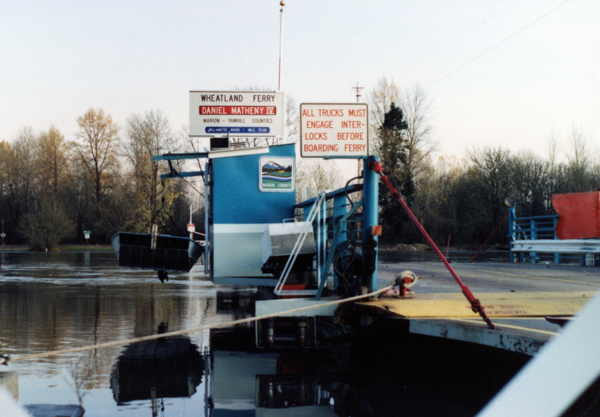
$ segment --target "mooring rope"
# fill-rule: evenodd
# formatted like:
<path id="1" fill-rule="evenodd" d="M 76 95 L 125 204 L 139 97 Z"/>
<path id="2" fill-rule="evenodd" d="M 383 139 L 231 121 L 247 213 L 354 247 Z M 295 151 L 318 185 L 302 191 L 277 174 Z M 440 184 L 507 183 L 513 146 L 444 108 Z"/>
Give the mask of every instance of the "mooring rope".
<path id="1" fill-rule="evenodd" d="M 409 217 L 425 238 L 431 247 L 439 257 L 462 290 L 463 295 L 465 296 L 471 305 L 472 311 L 480 315 L 490 329 L 496 330 L 495 326 L 487 315 L 479 299 L 475 298 L 467 286 L 465 285 L 444 256 L 428 233 L 408 206 L 401 197 L 399 192 L 394 187 L 391 183 L 388 178 L 383 172 L 383 168 L 380 163 L 376 161 L 372 161 L 370 164 L 371 169 L 379 175 L 390 191 L 393 196 L 397 199 Z"/>
<path id="2" fill-rule="evenodd" d="M 10 362 L 25 361 L 56 356 L 72 353 L 76 353 L 126 345 L 136 343 L 181 335 L 219 328 L 228 327 L 255 322 L 261 320 L 274 318 L 280 316 L 306 311 L 313 309 L 345 303 L 375 296 L 393 288 L 392 284 L 373 292 L 348 298 L 310 305 L 289 310 L 252 317 L 221 323 L 206 325 L 190 329 L 186 329 L 123 340 L 109 342 L 86 346 L 19 356 L 15 358 L 4 356 L 6 365 Z"/>

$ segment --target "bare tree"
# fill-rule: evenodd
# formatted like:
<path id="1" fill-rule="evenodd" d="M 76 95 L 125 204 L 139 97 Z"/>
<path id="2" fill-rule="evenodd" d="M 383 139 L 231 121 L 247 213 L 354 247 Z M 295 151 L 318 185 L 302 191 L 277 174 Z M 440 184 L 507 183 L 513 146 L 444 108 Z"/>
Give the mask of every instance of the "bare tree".
<path id="1" fill-rule="evenodd" d="M 552 206 L 552 196 L 560 187 L 560 183 L 565 180 L 561 174 L 564 169 L 564 165 L 559 164 L 558 157 L 559 159 L 560 144 L 558 136 L 553 129 L 547 141 L 548 169 L 548 175 L 545 183 L 546 187 L 545 196 L 545 206 L 548 208 Z"/>
<path id="2" fill-rule="evenodd" d="M 34 190 L 36 181 L 35 168 L 35 155 L 34 151 L 36 142 L 36 137 L 31 127 L 26 127 L 18 131 L 17 137 L 13 143 L 11 148 L 12 152 L 12 157 L 7 166 L 10 180 L 9 186 L 16 205 L 15 212 L 17 219 L 22 214 L 30 213 L 34 196 Z"/>
<path id="3" fill-rule="evenodd" d="M 285 108 L 284 133 L 284 137 L 280 138 L 274 137 L 238 138 L 232 139 L 232 143 L 242 146 L 249 147 L 278 145 L 280 142 L 287 143 L 292 143 L 298 140 L 299 126 L 299 114 L 294 100 L 291 96 L 285 95 L 285 100 L 284 104 Z M 263 86 L 256 86 L 240 87 L 236 87 L 235 90 L 240 91 L 272 91 L 274 90 Z"/>
<path id="4" fill-rule="evenodd" d="M 523 151 L 511 158 L 512 164 L 510 175 L 512 182 L 513 193 L 512 196 L 518 204 L 520 216 L 531 216 L 548 214 L 550 206 L 548 204 L 552 196 L 547 196 L 547 191 L 551 187 L 549 183 L 551 180 L 551 164 L 530 151 Z"/>
<path id="5" fill-rule="evenodd" d="M 504 202 L 505 198 L 511 194 L 512 190 L 511 178 L 510 177 L 511 168 L 510 151 L 500 148 L 484 148 L 482 149 L 469 151 L 469 158 L 473 164 L 472 171 L 475 178 L 475 183 L 480 195 L 487 206 L 487 212 L 492 228 L 496 226 L 499 222 L 502 214 L 505 210 Z"/>
<path id="6" fill-rule="evenodd" d="M 107 174 L 115 167 L 116 161 L 116 143 L 118 139 L 119 126 L 113 121 L 110 115 L 106 115 L 102 109 L 95 109 L 91 108 L 82 116 L 78 117 L 77 122 L 79 130 L 75 135 L 81 142 L 73 142 L 73 149 L 77 157 L 85 168 L 94 184 L 94 196 L 97 207 L 97 215 L 100 210 L 99 206 L 108 178 Z"/>
<path id="7" fill-rule="evenodd" d="M 401 91 L 393 80 L 389 80 L 385 77 L 381 77 L 368 95 L 370 132 L 370 152 L 379 156 L 389 178 L 400 188 L 406 177 L 407 157 L 406 130 L 408 126 L 406 122 L 404 111 L 400 105 L 401 99 Z"/>
<path id="8" fill-rule="evenodd" d="M 184 152 L 197 153 L 201 153 L 207 151 L 206 147 L 201 147 L 199 142 L 197 138 L 194 138 L 189 135 L 189 126 L 185 125 L 176 132 L 177 140 L 183 144 Z M 204 171 L 204 166 L 201 160 L 199 158 L 194 162 L 200 171 Z"/>
<path id="9" fill-rule="evenodd" d="M 9 181 L 10 179 L 8 173 L 9 165 L 13 159 L 11 145 L 8 141 L 0 141 L 0 196 L 4 197 L 7 193 L 9 189 Z"/>
<path id="10" fill-rule="evenodd" d="M 335 189 L 342 186 L 342 178 L 339 172 L 339 168 L 335 162 L 331 160 L 326 161 L 319 158 L 314 159 L 305 159 L 300 162 L 297 167 L 296 187 L 300 194 L 309 187 L 311 196 L 304 196 L 308 198 L 316 195 L 322 191 Z M 301 199 L 299 195 L 297 199 Z"/>
<path id="11" fill-rule="evenodd" d="M 135 192 L 139 199 L 144 202 L 144 210 L 138 214 L 141 220 L 149 225 L 156 222 L 160 211 L 168 210 L 170 205 L 177 196 L 173 189 L 159 179 L 161 167 L 158 161 L 153 160 L 152 156 L 172 152 L 176 152 L 180 149 L 176 137 L 172 132 L 167 118 L 158 110 L 147 111 L 144 115 L 133 115 L 128 118 L 126 126 L 127 139 L 121 142 L 124 155 L 131 164 L 136 188 Z M 159 211 L 159 194 L 162 203 Z"/>
<path id="12" fill-rule="evenodd" d="M 390 110 L 393 104 L 397 105 L 402 111 L 407 126 L 402 133 L 403 145 L 406 151 L 406 160 L 404 170 L 418 183 L 422 172 L 426 170 L 430 155 L 436 150 L 438 143 L 431 137 L 432 130 L 430 119 L 432 107 L 423 87 L 417 84 L 413 88 L 402 91 L 393 80 L 382 77 L 377 82 L 375 86 L 368 95 L 371 145 L 371 152 L 378 154 L 382 151 L 381 140 L 381 131 L 386 115 Z"/>
<path id="13" fill-rule="evenodd" d="M 372 149 L 377 149 L 377 137 L 380 129 L 384 122 L 386 113 L 388 113 L 392 104 L 393 103 L 400 104 L 401 100 L 401 94 L 400 90 L 393 80 L 394 79 L 389 80 L 385 77 L 381 77 L 368 95 L 370 133 L 370 137 L 376 139 L 372 141 Z"/>
<path id="14" fill-rule="evenodd" d="M 299 125 L 300 123 L 298 109 L 294 99 L 290 96 L 286 94 L 285 99 L 286 113 L 285 122 L 286 136 L 285 141 L 288 143 L 293 143 L 299 140 Z"/>
<path id="15" fill-rule="evenodd" d="M 589 137 L 580 129 L 578 129 L 573 125 L 570 135 L 567 138 L 569 149 L 566 154 L 567 158 L 567 164 L 565 168 L 568 180 L 567 183 L 567 190 L 570 192 L 578 192 L 591 191 L 598 188 L 597 180 L 593 174 L 592 166 L 593 158 L 590 157 L 590 152 Z"/>
<path id="16" fill-rule="evenodd" d="M 68 169 L 68 148 L 63 136 L 56 127 L 51 126 L 49 130 L 40 134 L 35 147 L 38 172 L 41 183 L 41 191 L 45 194 L 52 192 L 56 195 L 59 185 L 66 182 L 69 176 Z"/>
<path id="17" fill-rule="evenodd" d="M 448 236 L 452 234 L 455 240 L 460 236 L 456 235 L 459 213 L 465 210 L 468 202 L 458 200 L 454 194 L 467 169 L 465 160 L 460 160 L 453 156 L 441 156 L 433 163 L 427 165 L 426 172 L 421 180 L 413 208 L 414 212 L 433 238 L 438 241 L 447 241 Z"/>
<path id="18" fill-rule="evenodd" d="M 589 141 L 587 137 L 580 128 L 579 130 L 573 125 L 571 132 L 567 139 L 569 146 L 569 150 L 567 153 L 567 159 L 570 165 L 579 167 L 583 167 L 589 165 Z"/>
<path id="19" fill-rule="evenodd" d="M 559 142 L 558 138 L 554 131 L 552 131 L 547 141 L 547 145 L 548 160 L 552 169 L 558 164 Z"/>
<path id="20" fill-rule="evenodd" d="M 417 184 L 423 171 L 427 169 L 428 160 L 432 152 L 436 150 L 438 142 L 434 141 L 431 135 L 432 128 L 430 123 L 431 105 L 424 90 L 420 85 L 416 84 L 412 90 L 406 89 L 399 103 L 403 111 L 407 125 L 406 131 L 404 131 L 407 151 L 407 168 Z"/>

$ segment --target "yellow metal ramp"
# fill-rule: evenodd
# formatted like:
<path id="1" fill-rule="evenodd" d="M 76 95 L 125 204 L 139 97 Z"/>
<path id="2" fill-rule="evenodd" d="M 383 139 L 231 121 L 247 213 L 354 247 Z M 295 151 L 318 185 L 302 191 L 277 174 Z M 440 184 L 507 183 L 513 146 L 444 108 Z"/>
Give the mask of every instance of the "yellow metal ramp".
<path id="1" fill-rule="evenodd" d="M 482 293 L 474 295 L 481 301 L 487 315 L 491 317 L 532 317 L 555 316 L 571 316 L 576 314 L 588 300 L 594 297 L 595 292 L 523 292 L 521 293 Z M 356 303 L 360 310 L 376 315 L 390 315 L 408 318 L 442 318 L 465 317 L 479 317 L 479 315 L 472 312 L 470 304 L 462 294 L 416 294 L 409 298 L 383 297 L 377 300 Z"/>

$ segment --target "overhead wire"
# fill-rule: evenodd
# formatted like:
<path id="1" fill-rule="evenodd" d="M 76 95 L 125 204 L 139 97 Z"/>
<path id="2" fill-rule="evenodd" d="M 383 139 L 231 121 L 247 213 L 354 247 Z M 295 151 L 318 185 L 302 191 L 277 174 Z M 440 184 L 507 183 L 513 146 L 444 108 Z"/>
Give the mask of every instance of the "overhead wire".
<path id="1" fill-rule="evenodd" d="M 541 20 L 555 11 L 572 0 L 566 0 L 561 3 L 543 15 L 528 24 L 496 44 L 486 50 L 470 60 L 442 76 L 431 83 L 425 86 L 425 88 L 428 88 L 443 80 L 451 75 L 455 73 L 477 60 L 490 52 L 508 41 Z"/>
<path id="2" fill-rule="evenodd" d="M 495 11 L 504 0 L 492 0 L 485 9 L 483 13 L 474 12 L 467 16 L 463 15 L 458 25 L 453 29 L 441 34 L 436 32 L 431 33 L 437 35 L 432 46 L 426 49 L 426 52 L 430 55 L 436 56 L 444 51 L 448 51 L 452 45 L 460 43 L 462 38 L 469 36 L 469 34 L 479 29 L 493 19 L 493 15 Z M 477 24 L 469 24 L 476 21 L 481 19 L 481 22 Z"/>
<path id="3" fill-rule="evenodd" d="M 205 197 L 203 193 L 200 191 L 193 185 L 187 180 L 183 177 L 179 175 L 178 175 L 180 179 L 181 179 L 185 182 L 193 189 L 199 194 L 203 197 Z"/>

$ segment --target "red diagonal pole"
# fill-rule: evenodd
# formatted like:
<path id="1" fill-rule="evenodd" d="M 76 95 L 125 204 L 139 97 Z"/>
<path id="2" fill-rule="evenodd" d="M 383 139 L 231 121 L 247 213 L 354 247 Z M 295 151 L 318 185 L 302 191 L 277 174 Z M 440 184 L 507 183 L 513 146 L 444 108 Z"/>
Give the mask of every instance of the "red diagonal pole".
<path id="1" fill-rule="evenodd" d="M 491 238 L 496 232 L 503 223 L 507 217 L 508 216 L 508 212 L 507 212 L 500 222 L 494 229 L 475 255 L 474 255 L 470 261 L 470 264 L 474 262 L 476 258 L 486 245 Z"/>
<path id="2" fill-rule="evenodd" d="M 374 172 L 378 173 L 391 192 L 393 196 L 397 198 L 413 222 L 424 236 L 430 245 L 440 258 L 448 270 L 460 287 L 464 295 L 471 305 L 472 311 L 479 314 L 491 330 L 496 330 L 496 326 L 492 322 L 488 316 L 487 316 L 481 303 L 471 292 L 458 276 L 442 253 L 413 213 L 400 196 L 399 192 L 394 188 L 387 177 L 383 172 L 382 165 L 378 162 L 374 161 L 370 163 L 370 165 Z"/>

